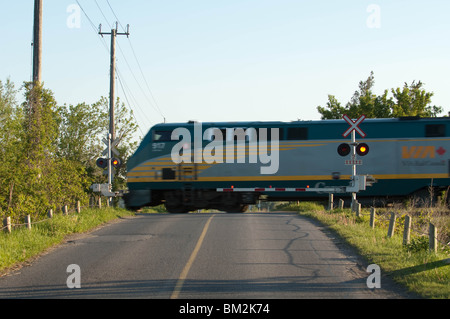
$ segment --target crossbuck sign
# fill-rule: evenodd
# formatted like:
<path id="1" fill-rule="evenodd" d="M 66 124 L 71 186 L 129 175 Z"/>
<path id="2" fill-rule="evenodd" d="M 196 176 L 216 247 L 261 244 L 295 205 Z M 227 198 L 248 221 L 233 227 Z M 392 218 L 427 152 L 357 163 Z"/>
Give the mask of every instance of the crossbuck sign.
<path id="1" fill-rule="evenodd" d="M 355 122 L 346 115 L 344 115 L 343 118 L 350 126 L 342 135 L 344 136 L 342 137 L 346 137 L 354 130 L 359 133 L 359 135 L 363 138 L 367 137 L 366 136 L 366 133 L 359 128 L 359 125 L 364 121 L 366 117 L 365 115 L 361 115 Z"/>

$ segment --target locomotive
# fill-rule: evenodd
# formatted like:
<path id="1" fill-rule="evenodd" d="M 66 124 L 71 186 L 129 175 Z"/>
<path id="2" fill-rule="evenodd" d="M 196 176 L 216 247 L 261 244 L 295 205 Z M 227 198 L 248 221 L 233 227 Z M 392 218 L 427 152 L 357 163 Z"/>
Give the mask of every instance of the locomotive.
<path id="1" fill-rule="evenodd" d="M 202 123 L 194 122 L 157 124 L 151 128 L 127 163 L 127 182 L 128 190 L 124 197 L 125 204 L 128 209 L 137 210 L 143 207 L 164 204 L 170 213 L 183 213 L 199 209 L 216 209 L 228 212 L 244 212 L 251 205 L 262 199 L 269 201 L 316 201 L 328 198 L 328 194 L 323 192 L 264 192 L 268 188 L 317 188 L 348 184 L 352 176 L 352 169 L 340 154 L 343 145 L 349 145 L 350 140 L 342 136 L 349 126 L 344 120 L 322 120 L 318 121 L 269 122 L 212 122 Z M 450 118 L 427 118 L 406 117 L 383 119 L 366 119 L 361 126 L 367 136 L 363 139 L 365 156 L 359 157 L 358 174 L 374 176 L 376 183 L 358 194 L 358 200 L 372 203 L 376 201 L 385 203 L 409 197 L 425 197 L 432 188 L 435 194 L 450 187 Z M 221 189 L 245 188 L 255 188 L 247 192 L 217 192 Z M 348 198 L 352 194 L 343 194 L 342 199 Z"/>

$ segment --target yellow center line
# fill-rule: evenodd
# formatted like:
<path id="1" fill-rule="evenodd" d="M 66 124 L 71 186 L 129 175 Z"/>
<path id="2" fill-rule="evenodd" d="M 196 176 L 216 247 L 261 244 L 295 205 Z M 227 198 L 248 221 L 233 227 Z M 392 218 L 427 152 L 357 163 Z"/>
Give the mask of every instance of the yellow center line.
<path id="1" fill-rule="evenodd" d="M 214 216 L 213 214 L 208 220 L 205 225 L 197 243 L 189 259 L 181 273 L 174 289 L 170 298 L 171 299 L 177 299 L 182 289 L 185 279 L 186 279 L 192 265 L 195 260 L 198 253 L 201 247 L 211 221 Z"/>

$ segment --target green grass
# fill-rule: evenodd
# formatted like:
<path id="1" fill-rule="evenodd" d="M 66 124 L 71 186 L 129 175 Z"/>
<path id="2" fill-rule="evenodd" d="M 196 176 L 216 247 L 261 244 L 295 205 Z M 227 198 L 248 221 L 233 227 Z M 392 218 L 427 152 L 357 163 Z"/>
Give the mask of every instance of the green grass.
<path id="1" fill-rule="evenodd" d="M 444 247 L 440 246 L 437 253 L 428 251 L 428 238 L 414 235 L 409 246 L 403 246 L 402 230 L 398 230 L 392 238 L 387 238 L 387 223 L 376 223 L 375 229 L 371 229 L 369 225 L 369 216 L 357 217 L 348 210 L 335 210 L 331 212 L 324 211 L 323 206 L 307 203 L 309 204 L 292 205 L 291 209 L 296 209 L 300 214 L 317 220 L 334 231 L 348 243 L 357 249 L 358 253 L 370 263 L 378 264 L 384 273 L 411 291 L 425 298 L 450 299 L 450 264 L 444 262 L 450 255 L 449 249 Z"/>
<path id="2" fill-rule="evenodd" d="M 77 233 L 84 233 L 105 223 L 120 217 L 126 217 L 134 214 L 124 209 L 104 208 L 106 209 L 88 209 L 84 210 L 79 214 L 71 214 L 67 216 L 57 215 L 50 219 L 41 223 L 33 224 L 31 231 L 24 227 L 13 228 L 10 234 L 0 232 L 0 273 L 1 273 L 17 264 L 28 260 L 31 258 L 40 254 L 49 248 L 62 242 L 69 235 Z"/>

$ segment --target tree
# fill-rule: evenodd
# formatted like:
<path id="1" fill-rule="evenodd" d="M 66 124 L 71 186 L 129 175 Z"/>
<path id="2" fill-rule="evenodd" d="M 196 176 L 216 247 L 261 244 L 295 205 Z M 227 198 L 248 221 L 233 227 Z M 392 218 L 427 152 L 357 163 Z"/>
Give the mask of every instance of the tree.
<path id="1" fill-rule="evenodd" d="M 102 141 L 109 127 L 109 104 L 107 99 L 102 97 L 99 102 L 90 105 L 84 104 L 58 106 L 52 92 L 41 85 L 25 83 L 22 88 L 24 95 L 24 103 L 18 104 L 16 97 L 18 92 L 11 81 L 7 80 L 4 85 L 0 80 L 0 157 L 2 161 L 0 168 L 0 217 L 9 216 L 15 219 L 19 219 L 28 214 L 35 218 L 46 213 L 49 208 L 56 208 L 73 204 L 78 200 L 86 203 L 91 193 L 90 186 L 95 182 L 105 183 L 106 178 L 101 170 L 94 163 L 105 147 Z M 118 148 L 125 163 L 138 144 L 133 138 L 137 125 L 131 112 L 117 98 L 116 109 L 116 127 L 117 137 L 121 141 Z M 115 183 L 116 189 L 125 185 L 125 165 L 116 172 L 117 177 Z"/>
<path id="2" fill-rule="evenodd" d="M 23 115 L 18 109 L 18 103 L 16 99 L 17 90 L 8 78 L 4 85 L 0 80 L 0 157 L 2 160 L 2 165 L 0 165 L 0 214 L 3 210 L 7 214 L 13 207 L 13 200 L 14 190 L 19 183 L 20 177 L 18 170 L 19 163 L 23 157 L 23 152 L 22 141 L 24 137 L 22 124 L 23 122 Z"/>
<path id="3" fill-rule="evenodd" d="M 15 214 L 30 214 L 33 216 L 43 213 L 50 207 L 56 208 L 68 204 L 65 200 L 68 194 L 60 195 L 62 194 L 57 187 L 61 183 L 70 183 L 71 175 L 71 171 L 61 171 L 55 156 L 57 145 L 56 141 L 59 133 L 58 122 L 57 103 L 52 92 L 48 89 L 44 88 L 42 84 L 35 84 L 30 82 L 26 82 L 23 87 L 25 100 L 22 104 L 23 120 L 23 138 L 22 142 L 23 152 L 22 156 L 18 164 L 18 170 L 20 179 L 15 191 Z"/>
<path id="4" fill-rule="evenodd" d="M 356 91 L 349 102 L 343 108 L 333 95 L 329 95 L 327 106 L 325 107 L 318 106 L 317 109 L 320 114 L 322 119 L 340 119 L 345 114 L 352 118 L 357 118 L 363 114 L 369 118 L 388 118 L 404 116 L 436 117 L 442 112 L 442 107 L 431 106 L 431 98 L 434 94 L 423 90 L 423 83 L 413 81 L 411 85 L 404 84 L 403 89 L 397 88 L 398 89 L 385 90 L 383 94 L 379 96 L 375 95 L 372 90 L 375 83 L 374 74 L 372 71 L 370 75 L 366 80 L 359 83 L 359 90 Z M 393 97 L 388 96 L 389 92 L 393 93 Z"/>
<path id="5" fill-rule="evenodd" d="M 319 113 L 322 114 L 322 119 L 333 119 L 342 118 L 342 117 L 346 112 L 346 108 L 341 106 L 340 102 L 338 102 L 338 101 L 334 95 L 328 95 L 328 100 L 327 104 L 325 108 L 320 106 L 317 107 Z"/>
<path id="6" fill-rule="evenodd" d="M 102 96 L 99 101 L 91 105 L 83 103 L 75 105 L 64 105 L 59 108 L 60 120 L 60 131 L 57 154 L 59 158 L 63 158 L 74 163 L 80 163 L 85 167 L 86 173 L 90 183 L 106 183 L 107 179 L 102 170 L 96 166 L 96 160 L 102 156 L 102 152 L 106 147 L 102 140 L 106 138 L 109 131 L 109 100 Z M 137 129 L 137 125 L 131 110 L 128 110 L 118 97 L 115 104 L 115 119 L 116 139 L 119 140 L 118 150 L 123 163 L 122 167 L 116 170 L 116 176 L 114 185 L 116 189 L 125 187 L 126 165 L 126 160 L 137 147 L 137 142 L 132 139 Z"/>
<path id="7" fill-rule="evenodd" d="M 435 117 L 443 111 L 442 107 L 434 106 L 436 105 L 431 106 L 431 99 L 434 93 L 427 92 L 422 88 L 423 84 L 420 80 L 417 84 L 414 80 L 409 86 L 406 82 L 403 88 L 392 89 L 392 92 L 397 102 L 393 105 L 392 113 L 394 117 L 408 116 L 431 117 Z"/>
<path id="8" fill-rule="evenodd" d="M 57 157 L 80 163 L 88 167 L 101 150 L 101 134 L 108 125 L 107 115 L 99 104 L 88 105 L 84 103 L 74 105 L 66 105 L 59 107 L 59 113 L 60 117 L 59 126 L 60 133 L 58 141 Z"/>

